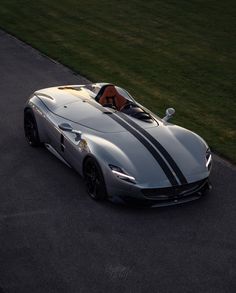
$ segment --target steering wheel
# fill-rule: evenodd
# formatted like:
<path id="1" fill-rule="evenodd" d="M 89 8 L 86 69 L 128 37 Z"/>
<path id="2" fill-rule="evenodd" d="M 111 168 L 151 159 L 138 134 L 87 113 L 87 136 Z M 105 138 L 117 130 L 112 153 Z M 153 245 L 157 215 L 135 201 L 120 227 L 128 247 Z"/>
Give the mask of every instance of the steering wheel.
<path id="1" fill-rule="evenodd" d="M 134 103 L 130 102 L 128 102 L 124 104 L 120 109 L 120 111 L 127 110 L 131 108 L 131 107 L 135 107 L 136 106 L 137 107 Z"/>

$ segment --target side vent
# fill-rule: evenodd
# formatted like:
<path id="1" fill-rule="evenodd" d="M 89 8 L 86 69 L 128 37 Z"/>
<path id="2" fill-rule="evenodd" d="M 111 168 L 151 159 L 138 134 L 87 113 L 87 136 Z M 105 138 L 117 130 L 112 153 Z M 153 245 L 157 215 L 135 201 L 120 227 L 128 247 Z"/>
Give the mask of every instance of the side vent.
<path id="1" fill-rule="evenodd" d="M 65 148 L 64 141 L 64 137 L 62 133 L 61 135 L 61 140 L 60 138 L 61 146 L 61 151 L 64 152 Z"/>

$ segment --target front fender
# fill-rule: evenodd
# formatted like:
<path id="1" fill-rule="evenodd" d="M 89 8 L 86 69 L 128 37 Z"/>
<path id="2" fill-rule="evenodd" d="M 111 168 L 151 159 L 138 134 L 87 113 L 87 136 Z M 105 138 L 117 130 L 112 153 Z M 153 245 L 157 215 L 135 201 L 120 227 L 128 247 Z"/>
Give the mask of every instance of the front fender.
<path id="1" fill-rule="evenodd" d="M 135 167 L 129 158 L 121 149 L 111 142 L 101 137 L 96 136 L 92 135 L 86 135 L 86 140 L 88 145 L 89 151 L 95 157 L 99 163 L 105 175 L 107 172 L 111 173 L 109 165 L 110 164 L 120 167 L 128 174 L 130 174 L 134 173 Z"/>

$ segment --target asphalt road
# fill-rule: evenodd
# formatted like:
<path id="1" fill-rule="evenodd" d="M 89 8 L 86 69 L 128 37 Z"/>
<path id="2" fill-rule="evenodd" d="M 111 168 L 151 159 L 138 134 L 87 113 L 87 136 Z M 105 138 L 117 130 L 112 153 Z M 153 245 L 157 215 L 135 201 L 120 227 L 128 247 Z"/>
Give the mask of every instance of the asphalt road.
<path id="1" fill-rule="evenodd" d="M 3 292 L 31 293 L 62 292 L 136 292 L 236 292 L 236 168 L 216 157 L 211 178 L 213 190 L 206 198 L 185 205 L 158 209 L 142 209 L 122 207 L 109 203 L 98 204 L 86 196 L 84 184 L 79 176 L 44 149 L 34 149 L 29 147 L 24 139 L 23 128 L 23 109 L 25 101 L 34 90 L 45 87 L 65 84 L 82 83 L 87 81 L 66 68 L 43 56 L 35 50 L 12 37 L 0 31 L 0 190 L 0 286 Z"/>

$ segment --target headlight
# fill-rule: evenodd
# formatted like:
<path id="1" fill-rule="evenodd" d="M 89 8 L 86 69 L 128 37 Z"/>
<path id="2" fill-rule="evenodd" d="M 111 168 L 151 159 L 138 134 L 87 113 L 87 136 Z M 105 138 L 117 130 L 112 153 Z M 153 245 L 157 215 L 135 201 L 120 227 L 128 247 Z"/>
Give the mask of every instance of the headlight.
<path id="1" fill-rule="evenodd" d="M 135 183 L 135 179 L 134 177 L 127 174 L 119 167 L 113 165 L 109 165 L 109 167 L 110 167 L 113 174 L 114 174 L 120 179 L 133 183 Z"/>
<path id="2" fill-rule="evenodd" d="M 208 169 L 209 171 L 211 167 L 212 157 L 210 149 L 208 148 L 206 152 L 206 166 Z"/>

